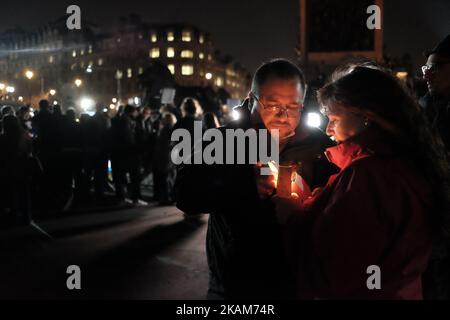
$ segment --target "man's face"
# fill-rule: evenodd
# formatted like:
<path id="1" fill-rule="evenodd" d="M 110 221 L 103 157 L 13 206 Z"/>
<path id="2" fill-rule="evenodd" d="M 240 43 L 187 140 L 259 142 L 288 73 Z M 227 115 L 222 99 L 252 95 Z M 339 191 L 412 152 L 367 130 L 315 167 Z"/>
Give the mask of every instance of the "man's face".
<path id="1" fill-rule="evenodd" d="M 136 119 L 138 117 L 139 113 L 137 110 L 134 110 L 134 111 L 130 113 L 130 115 L 132 119 Z"/>
<path id="2" fill-rule="evenodd" d="M 144 120 L 146 120 L 150 117 L 151 113 L 150 110 L 146 109 L 145 108 L 142 114 Z"/>
<path id="3" fill-rule="evenodd" d="M 259 94 L 256 93 L 259 102 L 256 100 L 253 106 L 259 113 L 265 126 L 269 130 L 273 130 L 278 129 L 280 140 L 293 134 L 300 121 L 302 104 L 303 98 L 303 94 L 299 79 L 287 79 L 271 78 L 264 83 L 259 89 Z"/>
<path id="4" fill-rule="evenodd" d="M 441 57 L 436 54 L 431 54 L 428 58 L 427 62 L 427 66 L 432 66 L 431 70 L 425 71 L 423 77 L 427 82 L 429 93 L 432 95 L 438 95 L 446 97 L 450 97 L 450 59 Z"/>

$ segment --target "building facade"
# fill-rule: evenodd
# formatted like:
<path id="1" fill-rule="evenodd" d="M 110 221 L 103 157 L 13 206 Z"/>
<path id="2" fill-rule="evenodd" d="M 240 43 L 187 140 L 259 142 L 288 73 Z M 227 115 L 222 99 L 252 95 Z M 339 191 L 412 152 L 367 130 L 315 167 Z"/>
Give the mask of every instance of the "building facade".
<path id="1" fill-rule="evenodd" d="M 106 32 L 92 25 L 84 26 L 82 30 L 69 31 L 66 27 L 64 17 L 34 32 L 27 32 L 20 30 L 11 30 L 0 35 L 0 94 L 3 100 L 31 101 L 35 104 L 40 98 L 49 98 L 56 102 L 72 105 L 76 105 L 78 100 L 86 96 L 105 104 L 126 102 L 134 97 L 142 97 L 143 90 L 140 79 L 145 70 L 155 62 L 162 62 L 171 73 L 176 85 L 184 87 L 210 87 L 216 90 L 223 89 L 227 91 L 231 98 L 243 99 L 248 91 L 251 79 L 247 71 L 229 56 L 223 56 L 214 46 L 208 34 L 193 26 L 183 25 L 154 25 L 143 23 L 137 15 L 120 19 L 118 26 Z"/>

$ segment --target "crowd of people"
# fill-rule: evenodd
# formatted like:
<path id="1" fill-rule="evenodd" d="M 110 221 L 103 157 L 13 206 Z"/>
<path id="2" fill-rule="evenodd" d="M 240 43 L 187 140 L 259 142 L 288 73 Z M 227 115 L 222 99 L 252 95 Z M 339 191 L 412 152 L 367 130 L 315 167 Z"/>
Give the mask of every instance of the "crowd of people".
<path id="1" fill-rule="evenodd" d="M 84 113 L 79 116 L 74 108 L 69 108 L 64 112 L 60 105 L 51 105 L 48 100 L 41 100 L 36 111 L 28 105 L 17 109 L 11 106 L 1 107 L 0 128 L 0 195 L 0 223 L 30 223 L 33 217 L 45 216 L 67 210 L 71 208 L 121 204 L 146 206 L 150 200 L 164 206 L 174 202 L 173 187 L 176 171 L 170 159 L 172 130 L 176 127 L 192 131 L 196 120 L 202 120 L 203 113 L 198 101 L 192 98 L 185 98 L 179 108 L 164 106 L 160 108 L 138 107 L 131 105 L 119 106 L 115 113 L 100 104 L 96 105 L 96 111 L 92 116 Z M 217 118 L 214 114 L 205 113 L 205 126 L 219 126 Z M 144 198 L 141 190 L 147 186 L 149 190 Z"/>
<path id="2" fill-rule="evenodd" d="M 426 61 L 422 71 L 428 86 L 428 95 L 419 102 L 390 70 L 373 62 L 347 64 L 337 69 L 328 82 L 316 93 L 322 112 L 328 119 L 326 131 L 306 126 L 302 118 L 306 82 L 303 73 L 295 64 L 283 59 L 272 60 L 262 65 L 254 74 L 250 95 L 239 108 L 242 117 L 222 128 L 224 142 L 228 137 L 225 129 L 265 128 L 271 131 L 278 130 L 280 148 L 279 165 L 296 171 L 296 179 L 286 181 L 292 192 L 281 192 L 275 176 L 264 176 L 250 163 L 238 165 L 183 165 L 178 172 L 175 186 L 178 208 L 188 214 L 209 213 L 207 240 L 209 275 L 209 299 L 450 299 L 450 166 L 449 162 L 450 104 L 450 35 L 435 48 L 426 54 Z"/>
<path id="3" fill-rule="evenodd" d="M 259 169 L 261 164 L 184 164 L 176 168 L 171 160 L 172 130 L 185 129 L 194 137 L 194 122 L 202 118 L 204 129 L 218 128 L 220 124 L 216 115 L 209 113 L 200 116 L 201 107 L 195 99 L 186 97 L 179 108 L 120 106 L 112 118 L 100 103 L 93 117 L 83 113 L 78 120 L 75 109 L 63 111 L 60 105 L 51 106 L 47 100 L 40 101 L 38 113 L 33 116 L 29 107 L 21 107 L 18 111 L 6 105 L 1 109 L 0 174 L 1 215 L 11 217 L 22 223 L 29 223 L 34 215 L 63 211 L 69 207 L 84 203 L 104 201 L 109 190 L 114 192 L 118 203 L 147 205 L 142 194 L 142 182 L 151 174 L 153 185 L 152 199 L 162 205 L 175 203 L 187 215 L 209 214 L 207 241 L 207 255 L 209 267 L 209 299 L 259 298 L 348 299 L 450 299 L 450 35 L 427 54 L 422 71 L 428 86 L 428 94 L 418 101 L 391 71 L 373 62 L 347 64 L 337 69 L 328 82 L 317 91 L 317 99 L 328 122 L 326 130 L 307 126 L 303 120 L 306 81 L 302 70 L 288 60 L 276 59 L 263 64 L 254 75 L 250 94 L 236 110 L 241 117 L 219 128 L 225 145 L 235 137 L 226 134 L 227 129 L 259 129 L 278 130 L 280 166 L 293 168 L 299 178 L 292 181 L 292 193 L 287 196 L 278 192 L 274 175 L 264 176 Z M 372 284 L 369 280 L 372 266 L 382 274 Z"/>

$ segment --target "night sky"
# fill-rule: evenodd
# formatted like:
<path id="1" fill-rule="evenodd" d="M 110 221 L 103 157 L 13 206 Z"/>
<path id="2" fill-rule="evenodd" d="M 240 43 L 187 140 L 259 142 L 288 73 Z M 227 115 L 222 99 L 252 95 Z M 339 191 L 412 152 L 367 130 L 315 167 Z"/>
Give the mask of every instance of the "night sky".
<path id="1" fill-rule="evenodd" d="M 224 52 L 232 55 L 252 72 L 262 62 L 273 57 L 295 58 L 294 48 L 298 40 L 299 10 L 299 0 L 146 0 L 107 1 L 79 0 L 49 0 L 35 1 L 16 0 L 1 4 L 0 11 L 0 31 L 16 26 L 21 26 L 29 30 L 64 15 L 68 4 L 78 4 L 82 11 L 82 19 L 87 19 L 102 26 L 111 26 L 118 22 L 118 16 L 130 13 L 139 13 L 145 22 L 166 23 L 189 23 L 209 32 L 215 45 Z M 395 55 L 412 54 L 417 66 L 423 62 L 421 54 L 424 50 L 432 47 L 450 31 L 450 0 L 385 0 L 385 16 L 384 27 L 385 44 L 389 52 Z"/>

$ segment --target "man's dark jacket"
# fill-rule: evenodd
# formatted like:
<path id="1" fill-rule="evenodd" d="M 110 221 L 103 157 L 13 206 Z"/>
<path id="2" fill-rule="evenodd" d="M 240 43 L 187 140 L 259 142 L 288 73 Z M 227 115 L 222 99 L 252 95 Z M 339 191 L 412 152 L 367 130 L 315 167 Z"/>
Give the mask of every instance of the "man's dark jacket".
<path id="1" fill-rule="evenodd" d="M 254 165 L 196 165 L 180 166 L 177 177 L 176 184 L 177 207 L 187 213 L 210 213 L 207 236 L 207 255 L 210 272 L 211 281 L 224 289 L 220 293 L 225 299 L 242 298 L 288 298 L 292 296 L 294 282 L 289 271 L 284 249 L 281 229 L 276 220 L 273 203 L 270 198 L 261 200 L 257 192 Z M 280 161 L 302 162 L 302 175 L 312 188 L 324 185 L 331 174 L 335 172 L 335 167 L 326 160 L 323 153 L 324 149 L 333 144 L 324 133 L 316 129 L 308 129 L 300 125 L 297 131 L 280 154 Z M 243 120 L 235 121 L 220 129 L 223 134 L 225 129 L 250 128 L 250 112 L 244 107 L 239 111 L 244 114 Z"/>
<path id="2" fill-rule="evenodd" d="M 420 104 L 425 110 L 426 115 L 432 127 L 436 129 L 441 137 L 448 152 L 450 152 L 450 100 L 436 97 L 426 94 L 424 97 L 420 99 Z"/>

